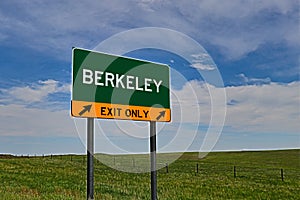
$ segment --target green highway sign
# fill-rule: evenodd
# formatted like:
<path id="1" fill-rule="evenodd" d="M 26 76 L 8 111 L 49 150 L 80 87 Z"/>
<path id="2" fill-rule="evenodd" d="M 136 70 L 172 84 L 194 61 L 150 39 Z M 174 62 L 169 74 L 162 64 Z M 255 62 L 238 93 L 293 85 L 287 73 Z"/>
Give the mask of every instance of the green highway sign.
<path id="1" fill-rule="evenodd" d="M 167 65 L 140 60 L 92 51 L 79 48 L 73 48 L 72 59 L 73 80 L 72 87 L 72 105 L 71 112 L 73 117 L 88 117 L 114 119 L 123 119 L 149 121 L 171 121 L 171 115 L 170 111 L 169 68 Z"/>

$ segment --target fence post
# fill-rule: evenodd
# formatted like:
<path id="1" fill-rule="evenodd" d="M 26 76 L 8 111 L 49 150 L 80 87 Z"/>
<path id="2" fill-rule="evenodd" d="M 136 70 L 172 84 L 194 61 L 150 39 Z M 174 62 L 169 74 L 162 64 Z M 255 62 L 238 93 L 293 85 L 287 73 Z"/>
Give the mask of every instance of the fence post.
<path id="1" fill-rule="evenodd" d="M 281 180 L 284 181 L 284 173 L 282 168 L 281 171 Z"/>
<path id="2" fill-rule="evenodd" d="M 199 170 L 199 164 L 197 162 L 196 167 L 196 171 L 198 174 Z"/>
<path id="3" fill-rule="evenodd" d="M 166 163 L 166 173 L 168 173 L 169 172 L 168 163 Z"/>
<path id="4" fill-rule="evenodd" d="M 133 167 L 135 167 L 135 159 L 133 157 L 132 160 Z"/>
<path id="5" fill-rule="evenodd" d="M 236 178 L 236 166 L 234 166 L 234 178 Z"/>

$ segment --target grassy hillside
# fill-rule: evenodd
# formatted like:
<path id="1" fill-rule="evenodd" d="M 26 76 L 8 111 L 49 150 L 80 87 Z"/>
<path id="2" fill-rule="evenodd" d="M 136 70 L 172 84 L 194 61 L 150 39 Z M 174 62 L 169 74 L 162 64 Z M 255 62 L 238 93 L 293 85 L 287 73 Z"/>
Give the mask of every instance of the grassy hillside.
<path id="1" fill-rule="evenodd" d="M 158 199 L 283 199 L 299 199 L 300 193 L 300 150 L 287 150 L 285 151 L 239 152 L 210 153 L 203 159 L 199 159 L 197 153 L 185 153 L 176 162 L 166 165 L 169 158 L 179 156 L 175 154 L 164 154 L 158 156 L 158 164 L 161 168 L 158 173 Z M 63 156 L 22 158 L 10 156 L 0 156 L 0 199 L 22 200 L 27 199 L 86 199 L 86 165 L 84 156 L 67 155 Z M 95 165 L 95 199 L 150 199 L 150 173 L 128 173 L 115 170 L 97 161 Z M 113 156 L 105 155 L 97 155 L 103 160 L 116 168 L 138 171 L 148 166 L 148 155 Z M 283 169 L 283 182 L 281 175 L 281 169 Z"/>

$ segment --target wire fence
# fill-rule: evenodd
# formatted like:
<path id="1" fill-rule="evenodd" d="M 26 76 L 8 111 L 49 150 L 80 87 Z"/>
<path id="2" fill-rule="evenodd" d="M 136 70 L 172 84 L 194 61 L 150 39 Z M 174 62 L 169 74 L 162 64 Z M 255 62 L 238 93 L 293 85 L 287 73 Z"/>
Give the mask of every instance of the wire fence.
<path id="1" fill-rule="evenodd" d="M 287 166 L 283 167 L 275 166 L 249 166 L 244 164 L 234 163 L 226 163 L 210 162 L 198 160 L 179 160 L 172 162 L 175 158 L 165 157 L 158 157 L 157 164 L 158 173 L 164 174 L 189 173 L 198 176 L 221 177 L 223 176 L 238 179 L 265 180 L 292 181 L 300 181 L 300 168 L 292 168 Z M 150 162 L 149 155 L 145 155 L 141 156 L 137 155 L 133 156 L 128 155 L 124 156 L 116 155 L 101 155 L 95 155 L 96 158 L 94 163 L 95 169 L 100 168 L 103 170 L 109 170 L 113 169 L 128 172 L 141 173 L 150 171 Z M 7 158 L 41 158 L 49 160 L 62 160 L 68 162 L 75 162 L 85 168 L 87 157 L 84 155 L 20 155 Z"/>

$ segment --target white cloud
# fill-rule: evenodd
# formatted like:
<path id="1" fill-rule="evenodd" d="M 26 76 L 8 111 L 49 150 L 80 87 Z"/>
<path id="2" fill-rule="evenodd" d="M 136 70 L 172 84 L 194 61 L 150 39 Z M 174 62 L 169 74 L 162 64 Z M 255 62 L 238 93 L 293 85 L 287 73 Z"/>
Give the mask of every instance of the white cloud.
<path id="1" fill-rule="evenodd" d="M 28 108 L 22 105 L 10 104 L 12 105 L 0 105 L 0 136 L 32 136 L 45 137 L 49 136 L 76 137 L 78 136 L 73 122 L 70 116 L 70 112 L 68 110 L 54 111 L 50 111 L 46 109 L 32 108 Z"/>
<path id="2" fill-rule="evenodd" d="M 238 74 L 237 77 L 239 77 L 242 81 L 243 83 L 248 84 L 262 85 L 263 84 L 269 84 L 271 83 L 271 79 L 269 77 L 265 78 L 250 78 L 246 76 L 244 75 L 246 74 L 241 73 L 243 74 Z"/>
<path id="3" fill-rule="evenodd" d="M 191 55 L 192 59 L 192 64 L 190 66 L 197 69 L 205 71 L 209 71 L 214 70 L 216 69 L 216 65 L 213 62 L 210 56 L 206 53 L 200 53 L 198 54 L 193 54 Z"/>
<path id="4" fill-rule="evenodd" d="M 299 103 L 300 95 L 300 82 L 294 82 L 287 84 L 272 83 L 265 85 L 251 85 L 231 87 L 226 87 L 227 103 L 226 119 L 225 126 L 230 127 L 229 130 L 238 133 L 248 132 L 249 133 L 260 133 L 264 132 L 271 133 L 299 133 L 300 129 L 300 101 Z M 179 101 L 173 103 L 173 116 L 181 115 L 185 115 L 184 122 L 197 123 L 195 115 L 200 114 L 200 120 L 201 124 L 208 124 L 211 118 L 211 104 L 210 93 L 221 94 L 223 88 L 219 88 L 203 83 L 193 81 L 189 83 L 193 86 L 191 87 L 184 86 L 182 90 L 174 91 Z M 184 106 L 182 113 L 177 112 L 176 106 Z M 196 103 L 194 98 L 193 100 L 192 90 L 194 90 L 198 100 Z M 218 103 L 213 109 L 220 109 Z"/>
<path id="5" fill-rule="evenodd" d="M 262 45 L 268 42 L 275 43 L 286 42 L 287 40 L 289 45 L 299 44 L 300 40 L 296 38 L 294 33 L 299 33 L 298 27 L 299 27 L 298 17 L 299 9 L 299 3 L 297 0 L 287 1 L 276 0 L 258 1 L 247 1 L 247 2 L 238 0 L 228 1 L 220 3 L 218 0 L 204 1 L 196 1 L 182 2 L 179 3 L 178 8 L 180 12 L 187 20 L 192 25 L 198 29 L 198 31 L 194 30 L 196 37 L 202 38 L 204 40 L 221 48 L 223 55 L 230 59 L 237 59 L 250 52 L 254 51 Z M 192 27 L 188 30 L 192 31 Z"/>
<path id="6" fill-rule="evenodd" d="M 207 65 L 200 63 L 195 63 L 197 62 L 193 63 L 190 65 L 194 68 L 201 70 L 208 71 L 215 70 L 215 67 L 211 65 Z"/>
<path id="7" fill-rule="evenodd" d="M 276 139 L 276 133 L 299 134 L 300 126 L 299 90 L 300 86 L 300 82 L 294 82 L 289 84 L 283 84 L 271 83 L 267 85 L 251 85 L 231 87 L 226 87 L 227 97 L 227 101 L 223 103 L 228 103 L 226 115 L 226 130 L 234 134 L 238 137 L 242 134 L 261 133 L 271 133 Z M 207 126 L 211 120 L 212 114 L 212 109 L 215 109 L 218 116 L 213 117 L 222 117 L 222 103 L 223 102 L 215 103 L 213 108 L 211 106 L 211 94 L 214 93 L 215 98 L 222 94 L 224 88 L 219 88 L 202 82 L 190 81 L 180 90 L 173 90 L 172 99 L 172 123 L 160 123 L 158 126 L 159 137 L 164 137 L 164 134 L 172 133 L 171 141 L 162 141 L 165 145 L 163 149 L 171 150 L 180 146 L 183 150 L 192 142 L 196 133 L 194 130 L 199 122 L 203 126 Z M 37 108 L 29 108 L 23 105 L 10 104 L 8 105 L 0 105 L 0 135 L 21 136 L 56 136 L 79 137 L 76 130 L 69 110 L 51 111 L 47 109 Z M 99 127 L 103 129 L 106 137 L 117 137 L 121 140 L 125 138 L 124 142 L 132 137 L 137 138 L 148 138 L 148 127 L 147 123 L 140 123 L 120 121 L 112 122 L 114 121 L 99 120 Z M 82 141 L 85 142 L 85 120 L 77 119 L 83 123 L 83 128 L 79 130 Z M 46 83 L 51 85 L 55 81 L 46 81 Z M 183 137 L 187 140 L 181 142 Z M 199 133 L 204 134 L 202 129 Z M 233 149 L 235 144 L 231 144 Z M 245 145 L 244 148 L 250 148 Z M 170 135 L 166 135 L 170 139 Z"/>
<path id="8" fill-rule="evenodd" d="M 299 90 L 300 86 L 300 82 L 295 82 L 288 84 L 282 84 L 272 83 L 268 85 L 257 86 L 257 85 L 233 87 L 226 88 L 228 96 L 228 100 L 234 100 L 238 103 L 232 106 L 228 106 L 227 120 L 226 124 L 232 126 L 236 131 L 245 132 L 261 132 L 296 133 L 298 134 L 300 130 L 300 126 L 299 122 L 300 118 L 300 114 L 299 99 L 300 95 Z"/>
<path id="9" fill-rule="evenodd" d="M 48 95 L 56 93 L 61 92 L 67 93 L 70 92 L 70 85 L 68 84 L 61 84 L 57 81 L 49 79 L 49 80 L 42 81 L 38 81 L 38 83 L 31 84 L 30 86 L 14 87 L 6 89 L 1 89 L 0 91 L 3 93 L 1 102 L 4 103 L 9 103 L 14 101 L 15 100 L 19 101 L 22 103 L 28 103 L 41 102 L 45 100 L 48 96 Z"/>
<path id="10" fill-rule="evenodd" d="M 54 2 L 17 1 L 11 4 L 15 8 L 23 8 L 11 15 L 12 11 L 4 6 L 0 7 L 0 20 L 1 24 L 0 31 L 6 42 L 24 42 L 29 46 L 36 49 L 53 53 L 58 57 L 66 59 L 72 46 L 80 46 L 88 48 L 94 47 L 100 41 L 115 33 L 132 28 L 150 26 L 166 27 L 183 32 L 201 42 L 204 41 L 217 46 L 221 49 L 223 54 L 232 59 L 236 59 L 256 49 L 261 45 L 267 42 L 278 43 L 283 42 L 292 45 L 299 45 L 298 30 L 299 25 L 298 20 L 299 4 L 298 0 L 284 1 L 279 0 L 253 1 L 241 1 L 237 0 L 222 2 L 216 0 L 204 1 L 193 0 L 188 2 L 178 1 L 134 1 L 130 3 L 123 1 L 91 1 L 76 1 L 60 3 Z M 268 13 L 275 18 L 268 18 Z M 54 49 L 57 51 L 48 51 Z"/>

